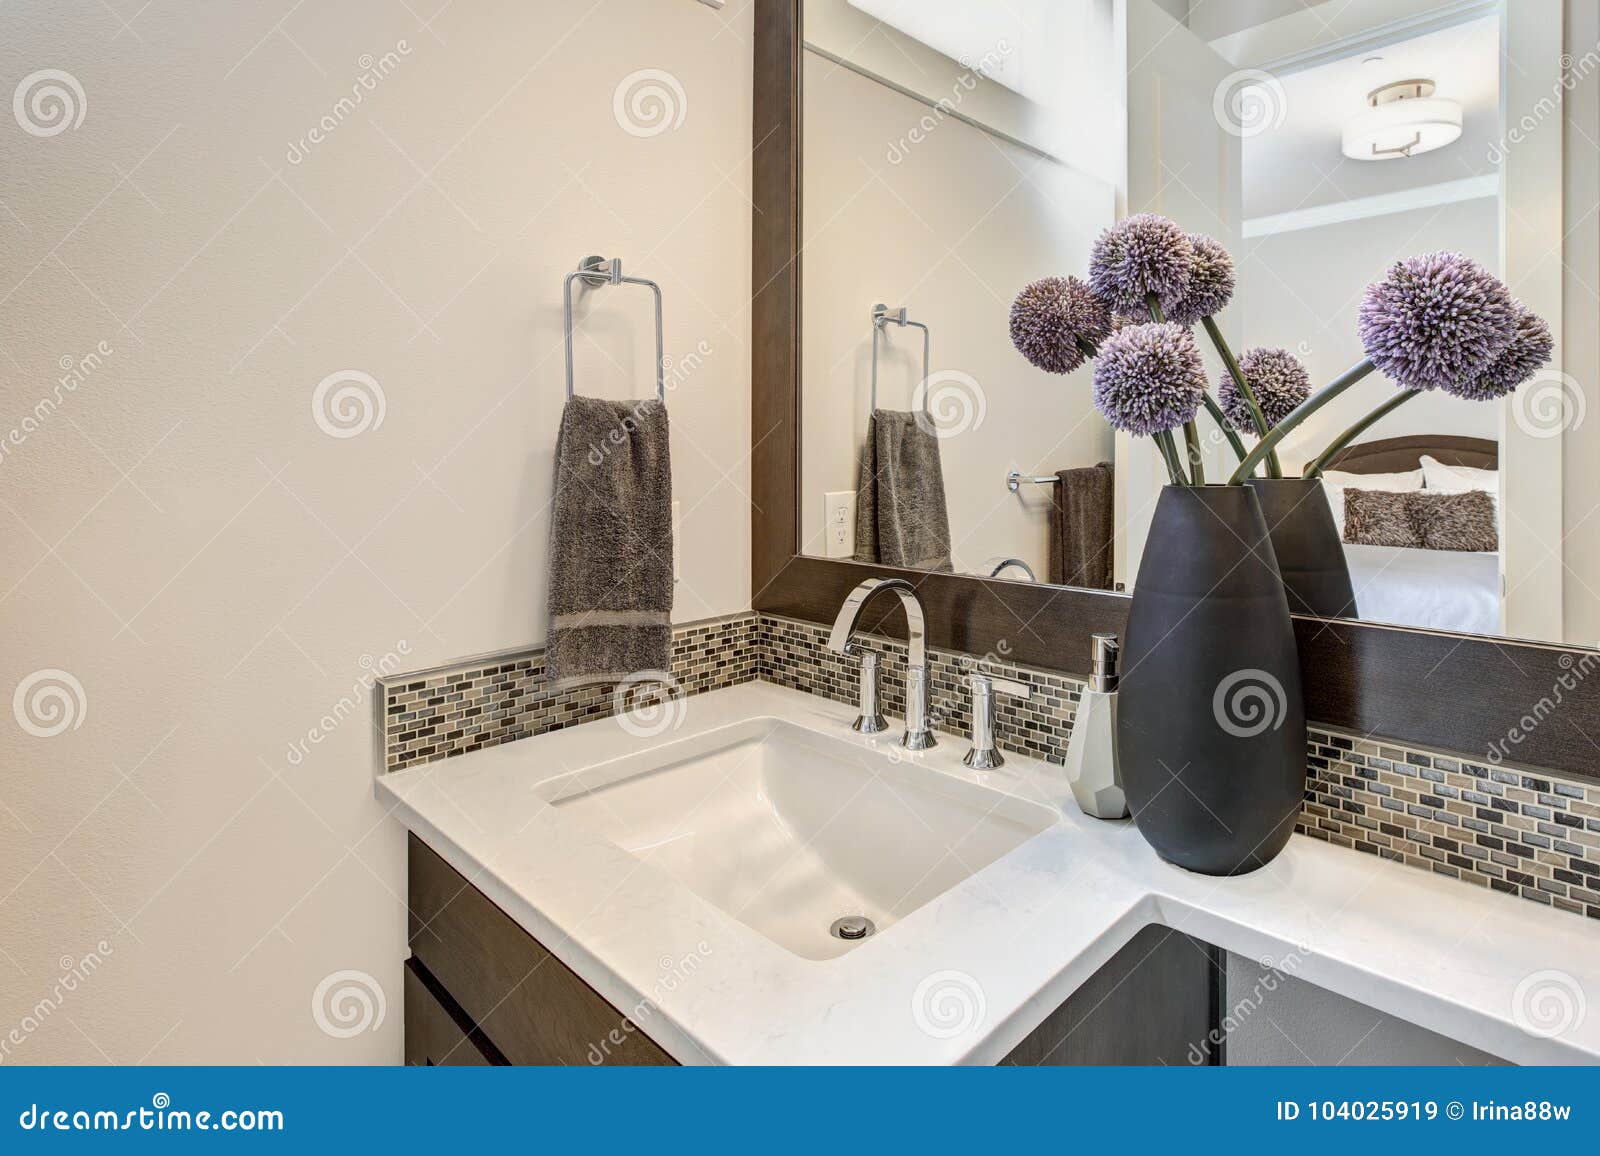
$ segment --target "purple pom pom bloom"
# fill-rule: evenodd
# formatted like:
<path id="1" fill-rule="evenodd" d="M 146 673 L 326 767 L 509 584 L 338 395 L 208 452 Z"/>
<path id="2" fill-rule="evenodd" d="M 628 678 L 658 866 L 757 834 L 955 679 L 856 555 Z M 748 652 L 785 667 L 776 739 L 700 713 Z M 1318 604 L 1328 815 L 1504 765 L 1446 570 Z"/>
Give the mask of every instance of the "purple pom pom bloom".
<path id="1" fill-rule="evenodd" d="M 1145 213 L 1129 217 L 1103 232 L 1092 249 L 1088 283 L 1095 294 L 1112 312 L 1147 317 L 1147 295 L 1155 293 L 1163 310 L 1169 310 L 1181 302 L 1189 287 L 1196 253 L 1189 237 L 1174 221 L 1155 214 Z"/>
<path id="2" fill-rule="evenodd" d="M 1081 342 L 1097 345 L 1110 334 L 1111 316 L 1085 283 L 1074 277 L 1052 277 L 1037 280 L 1024 287 L 1012 304 L 1010 314 L 1010 333 L 1014 346 L 1033 365 L 1048 372 L 1062 374 L 1071 372 L 1082 364 L 1086 355 Z"/>
<path id="3" fill-rule="evenodd" d="M 1269 429 L 1274 428 L 1311 394 L 1311 385 L 1308 373 L 1300 361 L 1288 351 L 1280 348 L 1260 348 L 1247 351 L 1239 358 L 1239 366 L 1260 406 Z M 1236 430 L 1248 434 L 1258 433 L 1247 402 L 1230 373 L 1224 373 L 1219 382 L 1217 394 L 1218 403 Z"/>
<path id="4" fill-rule="evenodd" d="M 1225 308 L 1234 294 L 1236 282 L 1233 258 L 1220 243 L 1202 234 L 1189 234 L 1194 254 L 1189 285 L 1182 299 L 1166 311 L 1167 319 L 1184 325 L 1193 325 Z"/>
<path id="5" fill-rule="evenodd" d="M 1372 364 L 1405 387 L 1415 389 L 1449 388 L 1476 380 L 1505 349 L 1514 333 L 1516 305 L 1504 283 L 1460 253 L 1440 252 L 1410 258 L 1394 265 L 1384 279 L 1369 286 L 1359 312 L 1358 329 Z"/>
<path id="6" fill-rule="evenodd" d="M 1518 303 L 1513 337 L 1504 350 L 1478 378 L 1464 384 L 1456 383 L 1444 385 L 1445 392 L 1466 400 L 1493 400 L 1509 394 L 1547 364 L 1553 352 L 1553 339 L 1548 326 L 1542 319 Z"/>
<path id="7" fill-rule="evenodd" d="M 1096 360 L 1093 384 L 1093 402 L 1112 427 L 1141 437 L 1175 428 L 1196 417 L 1207 382 L 1200 352 L 1189 329 L 1175 323 L 1149 323 L 1124 327 L 1103 344 Z"/>

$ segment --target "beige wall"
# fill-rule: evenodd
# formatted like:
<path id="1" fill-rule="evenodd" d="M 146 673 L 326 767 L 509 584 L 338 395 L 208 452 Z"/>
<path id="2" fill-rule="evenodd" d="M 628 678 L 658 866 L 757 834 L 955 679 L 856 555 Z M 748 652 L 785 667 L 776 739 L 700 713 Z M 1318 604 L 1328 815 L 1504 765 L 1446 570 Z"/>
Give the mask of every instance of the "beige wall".
<path id="1" fill-rule="evenodd" d="M 1600 152 L 1594 145 L 1600 138 L 1600 78 L 1592 71 L 1565 97 L 1565 208 L 1563 266 L 1563 363 L 1573 388 L 1584 396 L 1583 422 L 1565 431 L 1563 452 L 1564 528 L 1564 633 L 1568 641 L 1592 646 L 1600 645 L 1600 443 L 1600 257 L 1600 224 L 1594 208 L 1600 197 Z M 1580 58 L 1600 44 L 1600 11 L 1591 3 L 1567 0 L 1565 42 L 1571 55 Z"/>
<path id="2" fill-rule="evenodd" d="M 748 606 L 750 7 L 677 0 L 608 0 L 583 6 L 484 0 L 444 6 L 427 27 L 403 5 L 367 0 L 330 5 L 178 3 L 110 7 L 24 0 L 0 6 L 0 77 L 5 95 L 41 68 L 70 72 L 87 100 L 82 124 L 45 137 L 0 116 L 0 674 L 5 698 L 33 672 L 59 667 L 81 683 L 87 703 L 74 730 L 38 738 L 5 714 L 0 738 L 0 1056 L 6 1062 L 397 1062 L 405 929 L 403 831 L 373 801 L 368 664 L 393 654 L 403 668 L 540 640 L 553 445 L 562 397 L 560 278 L 586 251 L 617 255 L 664 286 L 669 357 L 710 348 L 669 399 L 684 548 L 676 618 L 688 620 Z M 647 292 L 610 289 L 582 323 L 580 387 L 621 396 L 647 392 L 652 354 Z M 382 1026 L 343 1040 L 319 1030 L 311 1004 L 320 980 L 343 969 L 371 974 L 388 1002 Z M 384 394 L 383 420 L 355 437 L 330 437 L 312 416 L 313 390 L 342 369 L 369 374 Z M 638 69 L 660 69 L 675 112 L 658 135 L 630 135 L 613 109 L 619 82 Z M 104 963 L 57 1000 L 62 967 L 93 951 Z M 86 366 L 74 388 L 59 386 L 63 361 Z M 314 745 L 307 732 L 354 707 Z"/>
<path id="3" fill-rule="evenodd" d="M 970 419 L 941 444 L 956 570 L 971 571 L 990 556 L 1019 556 L 1046 578 L 1049 492 L 1038 486 L 1011 495 L 1004 486 L 1007 471 L 1044 472 L 1111 459 L 1112 434 L 1092 406 L 1089 366 L 1063 378 L 1034 369 L 1016 353 L 1009 339 L 1009 304 L 1024 283 L 1047 274 L 1084 273 L 1093 237 L 1112 221 L 1114 190 L 1103 182 L 953 119 L 942 120 L 916 140 L 896 145 L 932 112 L 927 106 L 810 52 L 805 57 L 804 177 L 802 539 L 806 553 L 823 554 L 823 494 L 855 490 L 857 457 L 870 409 L 871 306 L 879 300 L 930 325 L 934 404 L 943 393 L 970 405 Z M 890 327 L 880 347 L 879 407 L 906 410 L 922 373 L 920 332 Z M 940 379 L 949 370 L 965 377 Z"/>

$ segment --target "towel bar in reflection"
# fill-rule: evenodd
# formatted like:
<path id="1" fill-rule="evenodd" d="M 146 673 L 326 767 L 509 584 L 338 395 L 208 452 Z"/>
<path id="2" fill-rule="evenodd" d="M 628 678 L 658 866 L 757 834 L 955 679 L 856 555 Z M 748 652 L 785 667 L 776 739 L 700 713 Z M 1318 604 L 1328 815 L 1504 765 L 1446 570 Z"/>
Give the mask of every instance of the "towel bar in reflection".
<path id="1" fill-rule="evenodd" d="M 1021 484 L 1025 483 L 1038 485 L 1055 484 L 1061 481 L 1057 475 L 1026 475 L 1016 470 L 1011 470 L 1006 477 L 1006 484 L 1009 491 L 1015 493 L 1019 491 Z"/>
<path id="2" fill-rule="evenodd" d="M 924 415 L 928 415 L 928 381 L 930 370 L 930 331 L 926 324 L 910 319 L 905 306 L 893 311 L 883 303 L 874 304 L 871 315 L 873 330 L 871 376 L 870 410 L 877 410 L 878 352 L 880 334 L 886 325 L 890 324 L 921 329 L 923 336 L 923 374 L 918 387 L 922 392 L 922 408 Z"/>
<path id="3" fill-rule="evenodd" d="M 664 401 L 664 345 L 662 291 L 657 283 L 647 279 L 623 275 L 621 261 L 617 258 L 608 259 L 591 255 L 582 260 L 577 270 L 566 275 L 563 281 L 563 319 L 564 327 L 566 398 L 571 399 L 574 394 L 573 312 L 573 284 L 578 280 L 586 289 L 606 285 L 631 284 L 646 286 L 653 291 L 656 341 L 655 369 L 658 400 Z"/>

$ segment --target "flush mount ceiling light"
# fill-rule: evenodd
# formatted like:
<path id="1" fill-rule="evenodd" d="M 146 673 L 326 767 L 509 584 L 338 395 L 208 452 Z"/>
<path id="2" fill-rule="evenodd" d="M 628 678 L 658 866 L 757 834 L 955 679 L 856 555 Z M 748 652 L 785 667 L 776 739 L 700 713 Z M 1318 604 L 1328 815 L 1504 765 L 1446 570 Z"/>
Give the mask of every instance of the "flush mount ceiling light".
<path id="1" fill-rule="evenodd" d="M 1346 157 L 1359 160 L 1383 160 L 1414 156 L 1443 147 L 1456 141 L 1462 134 L 1462 107 L 1457 101 L 1434 97 L 1435 85 L 1430 79 L 1412 79 L 1385 85 L 1368 93 L 1366 109 L 1345 124 L 1342 136 L 1342 152 Z"/>

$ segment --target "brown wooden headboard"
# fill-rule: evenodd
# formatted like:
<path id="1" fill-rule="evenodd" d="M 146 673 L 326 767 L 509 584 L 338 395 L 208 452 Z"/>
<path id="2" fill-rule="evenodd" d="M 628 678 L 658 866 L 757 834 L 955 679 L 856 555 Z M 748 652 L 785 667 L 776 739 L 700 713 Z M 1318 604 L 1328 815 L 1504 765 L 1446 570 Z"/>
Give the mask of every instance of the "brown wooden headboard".
<path id="1" fill-rule="evenodd" d="M 1498 444 L 1493 440 L 1455 435 L 1409 435 L 1353 444 L 1329 462 L 1326 468 L 1353 473 L 1384 473 L 1409 471 L 1420 467 L 1420 458 L 1425 454 L 1446 465 L 1485 469 L 1498 469 Z"/>

